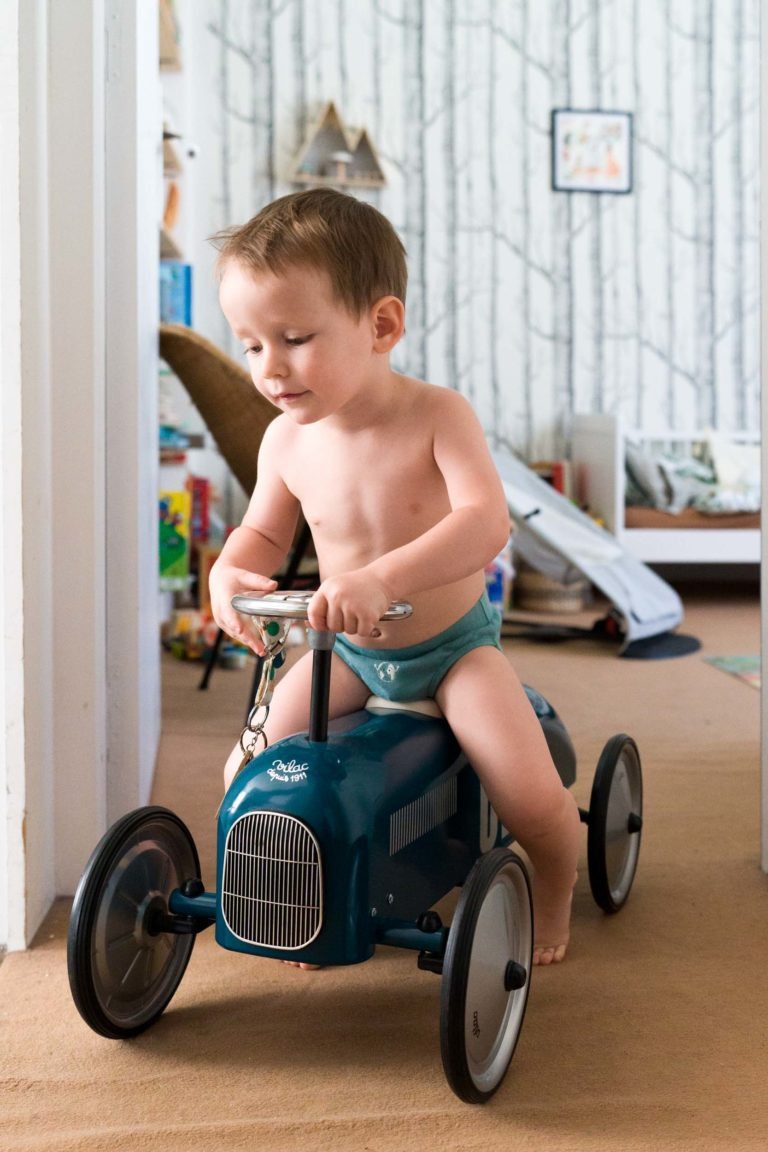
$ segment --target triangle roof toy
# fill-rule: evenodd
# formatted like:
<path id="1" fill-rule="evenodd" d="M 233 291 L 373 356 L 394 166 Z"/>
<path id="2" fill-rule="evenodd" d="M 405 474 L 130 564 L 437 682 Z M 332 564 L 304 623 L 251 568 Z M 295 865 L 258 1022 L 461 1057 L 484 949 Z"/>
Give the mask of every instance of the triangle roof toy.
<path id="1" fill-rule="evenodd" d="M 375 188 L 385 186 L 386 180 L 375 149 L 365 128 L 351 130 L 346 127 L 333 102 L 329 102 L 312 128 L 303 146 L 295 165 L 292 178 L 294 182 L 318 185 L 351 186 Z"/>

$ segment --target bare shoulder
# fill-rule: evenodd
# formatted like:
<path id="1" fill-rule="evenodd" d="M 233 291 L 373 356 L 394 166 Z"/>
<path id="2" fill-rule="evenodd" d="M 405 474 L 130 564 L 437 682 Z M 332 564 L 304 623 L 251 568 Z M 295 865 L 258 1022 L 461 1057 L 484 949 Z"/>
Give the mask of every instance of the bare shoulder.
<path id="1" fill-rule="evenodd" d="M 280 451 L 294 443 L 295 424 L 282 412 L 270 422 L 265 431 L 262 438 L 262 443 L 268 451 Z"/>
<path id="2" fill-rule="evenodd" d="M 432 427 L 435 452 L 452 444 L 457 450 L 461 445 L 464 450 L 478 450 L 484 443 L 484 435 L 478 418 L 470 402 L 462 394 L 445 386 L 433 385 L 424 385 L 426 390 L 423 397 L 423 422 Z"/>
<path id="3" fill-rule="evenodd" d="M 258 473 L 260 480 L 265 481 L 269 478 L 270 485 L 284 487 L 293 492 L 295 485 L 295 478 L 291 478 L 291 465 L 299 456 L 295 424 L 284 414 L 280 414 L 271 421 L 264 432 L 258 452 Z"/>
<path id="4" fill-rule="evenodd" d="M 460 393 L 447 387 L 428 383 L 416 379 L 406 378 L 406 386 L 410 394 L 413 412 L 427 419 L 436 426 L 457 422 L 466 422 L 477 423 L 477 417 L 469 401 Z"/>
<path id="5" fill-rule="evenodd" d="M 273 419 L 267 427 L 263 435 L 259 453 L 260 464 L 265 464 L 282 474 L 282 462 L 290 459 L 297 449 L 297 426 L 284 414 L 280 414 Z"/>
<path id="6" fill-rule="evenodd" d="M 431 429 L 432 448 L 435 460 L 444 475 L 464 473 L 469 465 L 476 480 L 484 476 L 488 484 L 495 484 L 496 476 L 483 427 L 469 400 L 455 390 L 442 386 L 424 384 L 421 399 L 424 411 L 419 413 L 421 425 Z"/>

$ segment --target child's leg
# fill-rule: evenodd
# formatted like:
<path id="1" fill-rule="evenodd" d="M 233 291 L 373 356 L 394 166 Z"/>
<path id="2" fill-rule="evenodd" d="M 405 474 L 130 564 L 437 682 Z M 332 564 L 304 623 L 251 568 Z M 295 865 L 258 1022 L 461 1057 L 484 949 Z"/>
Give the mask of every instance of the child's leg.
<path id="1" fill-rule="evenodd" d="M 503 652 L 488 646 L 472 650 L 459 660 L 442 680 L 435 697 L 476 772 L 499 819 L 518 841 L 530 859 L 534 869 L 535 963 L 547 964 L 563 960 L 568 941 L 571 902 L 580 843 L 580 820 L 576 803 L 562 783 L 550 755 L 542 729 L 517 676 Z"/>
<path id="2" fill-rule="evenodd" d="M 311 690 L 312 652 L 306 654 L 279 679 L 275 688 L 265 729 L 270 745 L 288 736 L 307 729 L 309 721 L 309 709 Z M 330 719 L 350 713 L 362 707 L 371 693 L 342 660 L 334 654 L 332 658 Z M 224 772 L 225 789 L 229 786 L 244 756 L 238 740 L 227 760 Z"/>

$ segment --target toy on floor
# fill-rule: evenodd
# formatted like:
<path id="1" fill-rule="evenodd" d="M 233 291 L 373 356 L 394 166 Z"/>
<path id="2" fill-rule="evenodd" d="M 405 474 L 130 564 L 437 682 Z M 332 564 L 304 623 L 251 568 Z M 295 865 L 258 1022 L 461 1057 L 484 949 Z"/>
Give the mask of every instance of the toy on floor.
<path id="1" fill-rule="evenodd" d="M 478 780 L 433 701 L 394 706 L 373 696 L 363 710 L 328 724 L 328 699 L 334 633 L 308 631 L 314 662 L 309 732 L 282 740 L 254 759 L 268 706 L 271 677 L 293 621 L 306 618 L 310 593 L 275 592 L 269 595 L 243 594 L 232 603 L 255 618 L 267 650 L 257 701 L 243 735 L 244 763 L 222 802 L 218 817 L 217 891 L 204 890 L 196 848 L 188 829 L 174 813 L 159 807 L 140 808 L 117 821 L 94 850 L 75 895 L 68 937 L 68 969 L 73 998 L 86 1023 L 103 1036 L 122 1039 L 143 1031 L 162 1014 L 183 976 L 197 932 L 214 923 L 218 944 L 235 951 L 316 965 L 349 965 L 369 959 L 380 944 L 415 950 L 419 969 L 441 974 L 440 1032 L 443 1066 L 451 1088 L 466 1102 L 484 1102 L 499 1087 L 514 1053 L 529 997 L 533 940 L 531 894 L 525 863 L 507 847 L 510 838 L 493 813 Z M 616 912 L 628 898 L 637 865 L 641 834 L 642 780 L 638 751 L 631 737 L 618 735 L 609 740 L 599 760 L 587 813 L 589 879 L 596 902 L 607 912 Z M 568 733 L 550 704 L 534 690 L 526 688 L 563 781 L 569 787 L 575 779 L 575 754 Z M 432 906 L 458 885 L 462 888 L 450 926 L 444 926 Z M 393 604 L 384 619 L 408 616 L 410 605 Z"/>

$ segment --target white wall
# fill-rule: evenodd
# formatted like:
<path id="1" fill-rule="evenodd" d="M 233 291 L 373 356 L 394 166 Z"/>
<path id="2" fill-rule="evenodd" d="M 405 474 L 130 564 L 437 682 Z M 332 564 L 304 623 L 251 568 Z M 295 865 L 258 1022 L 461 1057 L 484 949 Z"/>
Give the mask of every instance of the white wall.
<path id="1" fill-rule="evenodd" d="M 23 718 L 23 670 L 22 653 L 23 621 L 19 612 L 22 603 L 21 522 L 21 395 L 16 383 L 21 373 L 21 315 L 19 195 L 19 114 L 20 92 L 18 48 L 18 11 L 14 5 L 0 6 L 0 152 L 5 160 L 0 168 L 0 394 L 0 619 L 5 657 L 0 664 L 0 940 L 17 947 L 24 934 L 24 885 L 22 815 L 26 789 L 23 770 L 24 737 Z"/>
<path id="2" fill-rule="evenodd" d="M 55 894 L 72 893 L 86 860 L 109 820 L 148 798 L 160 726 L 156 577 L 157 177 L 161 145 L 157 80 L 157 8 L 154 0 L 71 0 L 66 4 L 18 0 L 0 6 L 0 363 L 3 384 L 0 396 L 0 621 L 0 947 L 21 948 L 30 940 Z"/>
<path id="3" fill-rule="evenodd" d="M 761 313 L 762 386 L 762 508 L 768 508 L 768 456 L 765 449 L 768 444 L 768 312 L 765 295 L 768 291 L 768 76 L 761 87 L 761 274 L 763 301 Z M 761 860 L 763 871 L 768 872 L 768 667 L 766 660 L 768 653 L 768 534 L 763 530 L 762 539 L 761 591 L 762 616 L 761 625 L 762 678 L 761 683 L 761 772 L 762 776 L 761 799 Z M 761 21 L 761 59 L 768 62 L 768 20 Z"/>
<path id="4" fill-rule="evenodd" d="M 49 136 L 52 411 L 53 541 L 56 595 L 51 639 L 54 689 L 52 715 L 56 757 L 54 789 L 57 828 L 64 811 L 71 815 L 66 837 L 56 837 L 56 891 L 73 891 L 83 862 L 72 845 L 94 844 L 106 821 L 106 523 L 105 390 L 106 342 L 105 319 L 105 192 L 104 3 L 77 0 L 69 5 L 49 5 Z"/>
<path id="5" fill-rule="evenodd" d="M 54 894 L 53 819 L 52 787 L 54 752 L 51 747 L 52 668 L 50 656 L 52 617 L 52 548 L 50 374 L 48 351 L 48 217 L 46 8 L 44 4 L 1 6 L 2 90 L 0 97 L 0 153 L 4 158 L 0 179 L 0 361 L 1 367 L 0 554 L 2 558 L 0 598 L 4 643 L 0 659 L 0 710 L 2 714 L 0 758 L 0 941 L 21 948 L 44 914 Z"/>
<path id="6" fill-rule="evenodd" d="M 148 801 L 160 728 L 160 683 L 158 649 L 158 537 L 156 513 L 158 486 L 157 422 L 158 226 L 162 188 L 161 99 L 158 72 L 158 24 L 156 0 L 109 0 L 106 111 L 106 424 L 106 488 L 107 766 L 107 815 L 110 823 L 125 811 Z"/>
<path id="7" fill-rule="evenodd" d="M 630 427 L 754 429 L 759 419 L 758 109 L 759 105 L 759 0 L 647 0 L 630 4 L 603 0 L 463 0 L 357 0 L 249 0 L 195 0 L 186 11 L 186 32 L 201 41 L 196 57 L 199 129 L 207 197 L 200 205 L 201 236 L 249 218 L 271 198 L 292 190 L 291 176 L 307 127 L 330 99 L 348 124 L 368 129 L 389 183 L 380 191 L 355 191 L 377 203 L 399 229 L 409 253 L 408 333 L 398 351 L 398 368 L 463 391 L 471 399 L 489 436 L 532 459 L 566 449 L 572 412 L 616 411 Z M 615 109 L 634 116 L 634 185 L 629 196 L 551 191 L 550 113 L 556 107 Z M 196 300 L 200 330 L 217 342 L 226 341 L 213 290 L 207 286 L 202 263 Z"/>

